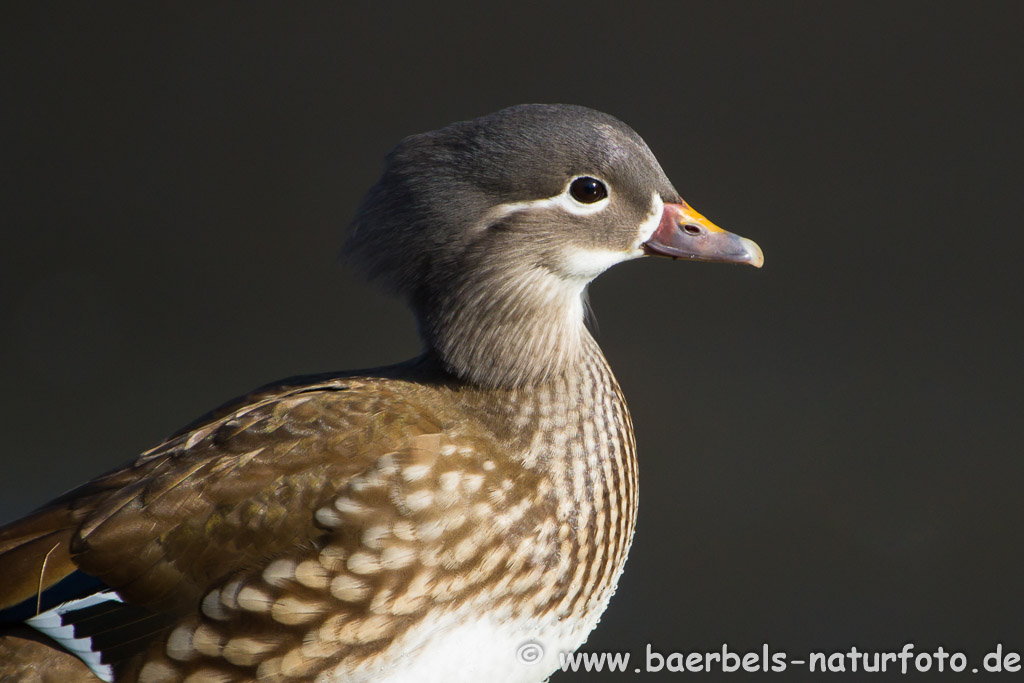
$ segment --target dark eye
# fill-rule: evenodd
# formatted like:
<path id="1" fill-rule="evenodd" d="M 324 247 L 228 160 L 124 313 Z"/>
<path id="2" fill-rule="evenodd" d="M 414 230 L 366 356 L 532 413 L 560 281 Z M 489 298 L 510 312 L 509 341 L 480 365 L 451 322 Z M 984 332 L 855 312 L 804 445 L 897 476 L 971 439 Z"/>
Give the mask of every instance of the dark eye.
<path id="1" fill-rule="evenodd" d="M 570 192 L 573 198 L 581 203 L 588 204 L 594 203 L 608 196 L 607 187 L 600 181 L 591 177 L 584 176 L 573 181 L 570 186 Z"/>

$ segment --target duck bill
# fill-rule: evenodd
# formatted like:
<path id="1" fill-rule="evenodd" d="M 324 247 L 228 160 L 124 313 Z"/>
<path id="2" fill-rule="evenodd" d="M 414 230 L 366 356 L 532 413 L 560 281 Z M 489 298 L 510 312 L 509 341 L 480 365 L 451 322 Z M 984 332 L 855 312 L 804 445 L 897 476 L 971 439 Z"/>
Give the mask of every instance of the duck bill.
<path id="1" fill-rule="evenodd" d="M 736 264 L 746 264 L 760 268 L 764 261 L 762 251 L 755 242 L 719 228 L 684 202 L 665 204 L 660 224 L 649 239 L 642 246 L 647 254 L 681 259 Z"/>

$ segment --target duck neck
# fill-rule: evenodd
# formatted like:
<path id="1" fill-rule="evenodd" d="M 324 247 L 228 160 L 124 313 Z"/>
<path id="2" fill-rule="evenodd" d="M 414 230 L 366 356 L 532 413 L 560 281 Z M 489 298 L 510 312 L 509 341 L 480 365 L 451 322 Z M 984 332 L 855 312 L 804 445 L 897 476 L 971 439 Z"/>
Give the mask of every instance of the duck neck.
<path id="1" fill-rule="evenodd" d="M 567 282 L 542 268 L 514 275 L 497 268 L 431 296 L 431 307 L 415 306 L 420 329 L 430 355 L 436 357 L 446 370 L 465 381 L 488 388 L 519 388 L 544 385 L 556 378 L 570 375 L 589 360 L 588 356 L 601 353 L 584 323 L 583 290 L 587 282 Z"/>

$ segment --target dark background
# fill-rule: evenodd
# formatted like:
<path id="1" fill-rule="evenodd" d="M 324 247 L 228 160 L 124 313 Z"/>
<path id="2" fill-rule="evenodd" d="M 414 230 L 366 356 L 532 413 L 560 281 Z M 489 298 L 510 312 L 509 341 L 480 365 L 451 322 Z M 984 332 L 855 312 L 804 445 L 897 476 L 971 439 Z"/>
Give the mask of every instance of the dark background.
<path id="1" fill-rule="evenodd" d="M 1021 351 L 1024 10 L 1020 3 L 604 3 L 592 1 L 533 7 L 520 3 L 354 9 L 338 4 L 177 4 L 166 7 L 28 3 L 4 8 L 0 28 L 2 83 L 0 426 L 3 477 L 0 521 L 12 519 L 85 479 L 118 465 L 221 401 L 284 375 L 386 364 L 418 353 L 410 315 L 336 266 L 337 248 L 358 200 L 380 172 L 382 155 L 401 137 L 521 102 L 574 102 L 614 113 L 644 136 L 685 198 L 719 225 L 759 241 L 767 257 L 764 270 L 646 260 L 617 267 L 591 286 L 602 344 L 629 398 L 639 438 L 642 487 L 639 527 L 621 587 L 586 649 L 630 651 L 641 666 L 645 642 L 663 652 L 713 649 L 789 651 L 868 649 L 962 650 L 975 666 L 994 644 L 1024 652 Z"/>

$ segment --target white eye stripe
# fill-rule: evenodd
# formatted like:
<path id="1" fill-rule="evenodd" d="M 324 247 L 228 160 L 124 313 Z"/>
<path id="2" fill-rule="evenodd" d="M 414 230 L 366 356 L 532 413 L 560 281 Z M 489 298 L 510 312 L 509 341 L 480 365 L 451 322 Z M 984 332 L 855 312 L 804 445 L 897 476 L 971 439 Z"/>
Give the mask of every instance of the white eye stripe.
<path id="1" fill-rule="evenodd" d="M 574 181 L 581 177 L 597 177 L 593 176 L 581 175 L 572 178 L 567 182 L 562 192 L 555 196 L 541 199 L 519 202 L 512 202 L 496 206 L 488 214 L 487 225 L 515 213 L 530 210 L 540 210 L 558 208 L 572 215 L 581 216 L 593 215 L 603 210 L 608 206 L 611 196 L 611 188 L 602 180 L 608 192 L 608 196 L 589 204 L 584 204 L 571 197 L 569 188 Z"/>

